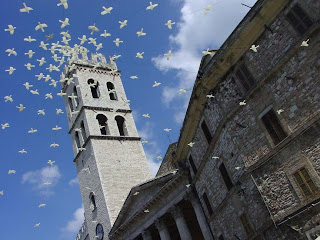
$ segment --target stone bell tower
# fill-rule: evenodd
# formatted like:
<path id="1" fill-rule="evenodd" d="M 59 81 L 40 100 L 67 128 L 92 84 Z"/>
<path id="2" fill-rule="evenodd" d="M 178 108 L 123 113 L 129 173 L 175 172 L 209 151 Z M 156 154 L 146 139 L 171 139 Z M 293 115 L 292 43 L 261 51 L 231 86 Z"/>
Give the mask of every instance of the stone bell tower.
<path id="1" fill-rule="evenodd" d="M 131 188 L 151 177 L 142 144 L 138 135 L 132 114 L 120 77 L 120 73 L 112 57 L 108 63 L 102 54 L 91 54 L 90 60 L 85 52 L 81 58 L 74 56 L 69 60 L 62 76 L 65 80 L 62 90 L 66 95 L 64 96 L 73 148 L 82 198 L 90 240 L 108 239 L 108 234 Z"/>

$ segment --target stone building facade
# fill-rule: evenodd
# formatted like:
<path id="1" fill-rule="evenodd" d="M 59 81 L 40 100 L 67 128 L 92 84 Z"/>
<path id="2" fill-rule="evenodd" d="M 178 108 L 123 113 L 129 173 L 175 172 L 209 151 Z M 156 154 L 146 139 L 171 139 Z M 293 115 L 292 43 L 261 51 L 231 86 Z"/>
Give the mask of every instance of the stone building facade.
<path id="1" fill-rule="evenodd" d="M 141 172 L 114 162 L 113 168 L 128 168 L 133 175 L 141 176 L 128 188 L 124 189 L 119 198 L 101 194 L 102 205 L 115 204 L 114 211 L 101 212 L 110 219 L 106 228 L 111 230 L 102 239 L 119 240 L 139 240 L 240 239 L 305 239 L 312 240 L 320 236 L 320 60 L 320 2 L 313 0 L 258 0 L 248 13 L 218 50 L 213 50 L 202 59 L 178 141 L 170 145 L 156 177 L 146 181 L 147 177 L 145 170 Z M 85 206 L 89 206 L 88 190 L 86 190 L 87 179 L 81 159 L 90 159 L 92 150 L 101 160 L 110 154 L 107 150 L 98 144 L 83 153 L 77 153 L 76 140 L 74 136 L 74 147 L 81 189 Z M 140 157 L 144 160 L 144 154 L 141 145 L 136 142 L 138 138 L 130 113 L 127 120 L 132 128 L 128 131 L 133 133 L 129 148 L 136 154 L 135 162 Z M 91 211 L 86 217 L 90 239 L 95 239 L 94 232 L 97 228 L 97 222 L 92 221 Z M 103 184 L 94 181 L 100 178 L 91 179 L 89 189 L 97 184 L 99 189 L 114 187 L 115 182 L 109 182 L 103 178 Z M 90 108 L 81 111 L 75 119 L 80 124 L 81 113 L 85 115 L 90 123 L 95 121 Z M 123 116 L 131 111 L 125 106 L 110 106 L 114 108 L 123 109 L 117 113 Z M 100 104 L 95 111 L 106 111 L 113 116 L 111 110 Z M 98 173 L 110 170 L 104 166 L 99 172 L 96 167 L 90 165 L 90 170 Z M 79 126 L 71 123 L 71 134 Z M 117 188 L 121 187 L 122 179 L 115 176 L 118 183 Z M 111 59 L 109 70 L 117 68 Z M 88 126 L 93 131 L 99 131 L 98 127 Z M 69 120 L 73 121 L 70 111 Z M 112 145 L 116 150 L 120 146 Z"/>

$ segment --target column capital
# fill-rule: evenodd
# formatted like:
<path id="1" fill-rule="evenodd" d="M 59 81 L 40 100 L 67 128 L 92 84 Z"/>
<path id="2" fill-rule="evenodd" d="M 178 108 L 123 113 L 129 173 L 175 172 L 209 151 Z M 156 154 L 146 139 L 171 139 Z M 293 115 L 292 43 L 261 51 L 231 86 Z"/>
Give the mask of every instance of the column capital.
<path id="1" fill-rule="evenodd" d="M 180 218 L 185 216 L 183 216 L 183 212 L 181 208 L 182 207 L 177 206 L 179 205 L 175 205 L 171 207 L 170 210 L 169 210 L 172 215 L 175 219 Z"/>

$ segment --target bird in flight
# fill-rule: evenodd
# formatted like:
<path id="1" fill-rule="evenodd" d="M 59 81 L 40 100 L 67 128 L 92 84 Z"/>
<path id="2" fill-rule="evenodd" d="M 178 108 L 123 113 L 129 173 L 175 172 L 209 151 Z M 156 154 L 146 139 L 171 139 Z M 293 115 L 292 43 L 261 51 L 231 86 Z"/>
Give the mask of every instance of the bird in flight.
<path id="1" fill-rule="evenodd" d="M 148 3 L 151 4 L 145 9 L 148 10 L 152 10 L 159 5 L 157 4 L 152 4 L 152 2 Z"/>
<path id="2" fill-rule="evenodd" d="M 52 39 L 54 34 L 53 33 L 49 35 L 44 36 L 47 38 L 45 40 L 46 42 Z"/>
<path id="3" fill-rule="evenodd" d="M 42 208 L 40 207 L 45 207 L 47 205 L 45 204 L 41 204 L 37 207 Z"/>
<path id="4" fill-rule="evenodd" d="M 49 99 L 47 98 L 53 99 L 53 97 L 51 93 L 47 93 L 46 95 L 45 93 L 45 99 Z"/>
<path id="5" fill-rule="evenodd" d="M 42 42 L 41 40 L 40 45 L 39 47 L 44 48 L 42 49 L 47 50 L 47 45 L 48 45 L 50 44 L 45 44 L 43 40 Z"/>
<path id="6" fill-rule="evenodd" d="M 308 41 L 309 43 L 309 39 L 305 40 L 301 43 L 301 46 L 306 47 L 308 47 L 309 46 Z"/>
<path id="7" fill-rule="evenodd" d="M 38 223 L 33 226 L 35 227 L 39 227 L 40 225 L 40 223 Z"/>
<path id="8" fill-rule="evenodd" d="M 146 144 L 147 143 L 149 142 L 147 140 L 143 140 L 142 142 L 141 140 L 142 145 Z"/>
<path id="9" fill-rule="evenodd" d="M 13 100 L 12 95 L 8 95 L 10 96 L 6 96 L 4 97 L 5 101 L 6 102 L 11 101 L 9 102 L 13 102 Z"/>
<path id="10" fill-rule="evenodd" d="M 136 55 L 136 57 L 141 58 L 139 59 L 143 59 L 143 56 L 144 52 L 140 52 L 142 53 L 138 52 Z"/>
<path id="11" fill-rule="evenodd" d="M 138 37 L 143 36 L 147 35 L 145 34 L 147 33 L 143 32 L 143 28 L 142 27 L 140 31 L 136 32 L 138 36 Z"/>
<path id="12" fill-rule="evenodd" d="M 5 70 L 5 71 L 9 72 L 9 76 L 10 75 L 16 70 L 14 67 L 10 66 L 9 69 Z"/>
<path id="13" fill-rule="evenodd" d="M 8 56 L 11 56 L 13 54 L 15 56 L 17 56 L 17 53 L 14 49 L 13 47 L 12 49 L 8 49 L 4 52 L 8 53 Z"/>
<path id="14" fill-rule="evenodd" d="M 9 31 L 10 35 L 13 35 L 14 34 L 14 30 L 17 28 L 12 25 L 8 25 L 8 27 L 9 28 L 5 29 L 5 31 Z"/>
<path id="15" fill-rule="evenodd" d="M 11 174 L 15 174 L 17 172 L 14 170 L 9 170 L 8 172 L 9 176 Z"/>
<path id="16" fill-rule="evenodd" d="M 119 40 L 121 39 L 120 38 L 116 38 L 113 42 L 115 43 L 118 48 L 119 46 L 119 44 L 124 42 Z"/>
<path id="17" fill-rule="evenodd" d="M 160 83 L 155 81 L 152 87 L 157 87 L 158 86 L 162 84 Z"/>
<path id="18" fill-rule="evenodd" d="M 60 130 L 62 129 L 62 128 L 56 125 L 57 126 L 51 129 L 53 130 L 57 130 L 55 131 Z"/>
<path id="19" fill-rule="evenodd" d="M 242 100 L 244 101 L 240 101 L 239 104 L 241 106 L 247 105 L 246 104 L 246 100 Z"/>
<path id="20" fill-rule="evenodd" d="M 101 7 L 104 9 L 101 13 L 101 15 L 111 14 L 111 10 L 114 8 L 111 7 L 107 8 L 103 6 Z"/>
<path id="21" fill-rule="evenodd" d="M 38 24 L 35 28 L 36 31 L 40 29 L 41 29 L 42 32 L 44 32 L 44 28 L 48 27 L 47 24 L 38 22 Z"/>
<path id="22" fill-rule="evenodd" d="M 32 36 L 28 36 L 28 38 L 24 38 L 24 42 L 25 41 L 30 43 L 35 41 L 37 40 L 30 37 Z"/>
<path id="23" fill-rule="evenodd" d="M 45 74 L 41 73 L 37 75 L 35 75 L 38 79 L 36 80 L 40 80 L 45 76 L 43 75 Z"/>
<path id="24" fill-rule="evenodd" d="M 35 95 L 39 95 L 38 89 L 34 90 L 30 90 L 31 93 Z"/>
<path id="25" fill-rule="evenodd" d="M 141 116 L 148 118 L 150 118 L 149 114 L 144 114 Z"/>
<path id="26" fill-rule="evenodd" d="M 45 115 L 45 112 L 43 108 L 42 110 L 38 110 L 38 115 Z"/>
<path id="27" fill-rule="evenodd" d="M 4 193 L 3 189 L 1 192 L 0 190 L 0 195 L 3 195 Z"/>
<path id="28" fill-rule="evenodd" d="M 211 95 L 206 95 L 206 97 L 210 99 L 215 97 L 213 96 L 215 95 L 209 94 Z"/>
<path id="29" fill-rule="evenodd" d="M 9 123 L 3 123 L 5 124 L 1 124 L 1 128 L 4 129 L 9 127 Z"/>
<path id="30" fill-rule="evenodd" d="M 60 20 L 59 21 L 61 24 L 60 28 L 63 28 L 69 25 L 70 25 L 69 20 L 69 18 L 65 18 L 65 20 L 64 21 Z"/>
<path id="31" fill-rule="evenodd" d="M 169 52 L 163 55 L 167 57 L 167 60 L 169 60 L 172 54 L 172 51 L 170 49 Z"/>
<path id="32" fill-rule="evenodd" d="M 45 59 L 43 56 L 41 59 L 37 59 L 38 63 L 39 61 L 39 66 L 41 66 L 45 63 L 46 63 Z"/>
<path id="33" fill-rule="evenodd" d="M 99 35 L 105 38 L 109 36 L 111 36 L 111 35 L 109 32 L 108 34 L 106 30 L 103 31 L 105 32 Z"/>
<path id="34" fill-rule="evenodd" d="M 29 14 L 31 10 L 32 12 L 33 8 L 29 7 L 27 7 L 27 6 L 24 2 L 23 4 L 24 8 L 20 9 L 20 12 L 24 13 L 28 13 Z"/>
<path id="35" fill-rule="evenodd" d="M 24 149 L 23 149 L 19 151 L 18 152 L 22 154 L 24 153 L 26 153 L 28 152 Z"/>
<path id="36" fill-rule="evenodd" d="M 23 111 L 26 107 L 23 106 L 23 104 L 21 104 L 18 106 L 15 107 L 19 109 L 19 112 Z"/>
<path id="37" fill-rule="evenodd" d="M 91 30 L 91 36 L 94 32 L 98 32 L 100 30 L 94 25 L 96 24 L 89 26 L 88 29 Z"/>
<path id="38" fill-rule="evenodd" d="M 136 75 L 132 76 L 129 77 L 132 79 L 138 79 L 138 76 Z"/>
<path id="39" fill-rule="evenodd" d="M 56 161 L 49 160 L 47 163 L 52 166 L 53 166 L 53 165 L 55 162 Z"/>
<path id="40" fill-rule="evenodd" d="M 165 128 L 164 131 L 166 132 L 170 132 L 172 130 L 168 128 Z"/>
<path id="41" fill-rule="evenodd" d="M 35 133 L 39 130 L 31 128 L 28 132 L 29 133 Z"/>
<path id="42" fill-rule="evenodd" d="M 162 156 L 160 155 L 156 157 L 156 159 L 161 160 L 162 158 Z"/>
<path id="43" fill-rule="evenodd" d="M 28 51 L 28 52 L 23 55 L 28 55 L 30 59 L 31 58 L 32 58 L 35 52 L 34 52 L 31 50 Z"/>
<path id="44" fill-rule="evenodd" d="M 210 11 L 212 6 L 211 5 L 207 5 L 207 7 L 203 10 L 205 10 L 204 13 L 206 14 Z"/>
<path id="45" fill-rule="evenodd" d="M 172 29 L 172 25 L 173 25 L 176 23 L 171 21 L 173 20 L 169 20 L 164 24 L 170 29 Z"/>
<path id="46" fill-rule="evenodd" d="M 181 94 L 185 94 L 187 91 L 184 89 L 179 89 L 179 93 Z"/>
<path id="47" fill-rule="evenodd" d="M 83 35 L 82 38 L 78 38 L 81 42 L 80 41 L 80 45 L 83 45 L 87 40 L 86 35 Z"/>
<path id="48" fill-rule="evenodd" d="M 28 63 L 24 65 L 28 70 L 31 70 L 32 67 L 35 67 L 35 65 L 30 64 L 32 63 Z"/>
<path id="49" fill-rule="evenodd" d="M 277 109 L 277 112 L 279 115 L 283 112 L 285 111 L 283 109 L 279 109 L 278 111 Z"/>
<path id="50" fill-rule="evenodd" d="M 63 109 L 56 109 L 56 113 L 57 115 L 65 113 L 61 110 Z"/>
<path id="51" fill-rule="evenodd" d="M 259 45 L 255 46 L 257 45 L 252 45 L 250 48 L 250 50 L 254 51 L 252 52 L 257 52 L 257 47 L 258 49 Z"/>
<path id="52" fill-rule="evenodd" d="M 120 29 L 121 29 L 126 26 L 127 26 L 127 24 L 128 20 L 124 20 L 123 22 L 119 21 L 120 25 Z"/>
<path id="53" fill-rule="evenodd" d="M 67 0 L 61 0 L 59 1 L 61 2 L 56 5 L 59 6 L 63 5 L 64 9 L 68 9 L 68 5 Z"/>
<path id="54" fill-rule="evenodd" d="M 196 142 L 192 142 L 188 143 L 189 148 L 190 147 L 193 147 L 195 143 Z"/>

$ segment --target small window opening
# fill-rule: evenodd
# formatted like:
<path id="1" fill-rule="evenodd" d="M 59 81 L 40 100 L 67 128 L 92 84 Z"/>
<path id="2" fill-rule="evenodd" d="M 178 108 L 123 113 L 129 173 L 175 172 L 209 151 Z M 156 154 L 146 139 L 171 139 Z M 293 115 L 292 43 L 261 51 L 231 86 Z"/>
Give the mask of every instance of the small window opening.
<path id="1" fill-rule="evenodd" d="M 246 214 L 244 213 L 240 216 L 240 220 L 243 226 L 248 237 L 251 237 L 254 233 L 254 231 L 252 227 Z"/>
<path id="2" fill-rule="evenodd" d="M 97 81 L 92 80 L 94 79 L 90 79 L 89 78 L 88 83 L 90 86 L 91 91 L 93 99 L 94 98 L 99 98 L 100 96 L 99 86 L 99 82 Z"/>
<path id="3" fill-rule="evenodd" d="M 73 111 L 74 111 L 73 103 L 71 98 L 68 98 L 68 101 L 71 113 Z"/>
<path id="4" fill-rule="evenodd" d="M 212 136 L 207 125 L 205 121 L 203 120 L 201 124 L 201 127 L 204 134 L 207 140 L 207 141 L 209 145 L 212 139 Z"/>
<path id="5" fill-rule="evenodd" d="M 302 168 L 293 174 L 294 176 L 294 178 L 300 189 L 306 197 L 309 197 L 315 194 L 316 191 L 317 193 L 317 188 L 309 174 L 309 173 L 304 167 Z"/>
<path id="6" fill-rule="evenodd" d="M 207 209 L 210 216 L 213 214 L 213 210 L 210 203 L 206 193 L 203 194 L 203 199 L 205 203 Z"/>
<path id="7" fill-rule="evenodd" d="M 224 163 L 222 163 L 219 168 L 219 170 L 222 176 L 226 186 L 227 186 L 227 189 L 230 190 L 233 186 L 233 184 L 229 175 L 225 167 Z"/>
<path id="8" fill-rule="evenodd" d="M 95 198 L 95 194 L 92 192 L 91 192 L 89 197 L 90 199 L 90 207 L 92 211 L 96 209 L 97 208 Z"/>
<path id="9" fill-rule="evenodd" d="M 84 122 L 82 121 L 80 125 L 81 129 L 81 131 L 84 143 L 87 139 L 86 130 L 85 129 Z"/>
<path id="10" fill-rule="evenodd" d="M 76 145 L 78 149 L 81 147 L 79 133 L 77 132 L 75 132 L 75 137 Z"/>
<path id="11" fill-rule="evenodd" d="M 75 85 L 73 89 L 74 96 L 76 96 L 75 101 L 76 105 L 75 103 L 75 107 L 76 109 L 78 105 L 79 107 L 79 98 L 77 93 L 77 89 Z"/>
<path id="12" fill-rule="evenodd" d="M 107 120 L 108 120 L 106 116 L 102 114 L 98 114 L 96 118 L 98 121 L 101 135 L 110 135 L 109 129 L 108 127 Z"/>
<path id="13" fill-rule="evenodd" d="M 261 119 L 273 141 L 276 146 L 280 142 L 287 137 L 287 135 L 285 131 L 283 129 L 278 118 L 273 110 L 274 109 L 272 109 L 268 111 Z"/>
<path id="14" fill-rule="evenodd" d="M 197 172 L 197 169 L 194 162 L 192 157 L 190 153 L 189 160 L 190 164 L 194 174 L 198 173 Z"/>
<path id="15" fill-rule="evenodd" d="M 288 20 L 295 30 L 301 35 L 302 35 L 307 32 L 307 31 L 313 24 L 313 22 L 303 9 L 297 4 L 295 4 L 286 16 Z"/>
<path id="16" fill-rule="evenodd" d="M 110 100 L 117 100 L 117 96 L 115 90 L 114 84 L 110 82 L 107 82 L 107 86 L 109 93 Z"/>
<path id="17" fill-rule="evenodd" d="M 126 136 L 128 135 L 125 123 L 125 119 L 124 118 L 120 116 L 116 116 L 115 119 L 117 123 L 118 128 L 120 136 Z"/>
<path id="18" fill-rule="evenodd" d="M 238 78 L 240 83 L 246 92 L 250 91 L 255 85 L 255 81 L 253 77 L 247 67 L 243 64 L 242 63 L 236 73 L 236 74 Z"/>

